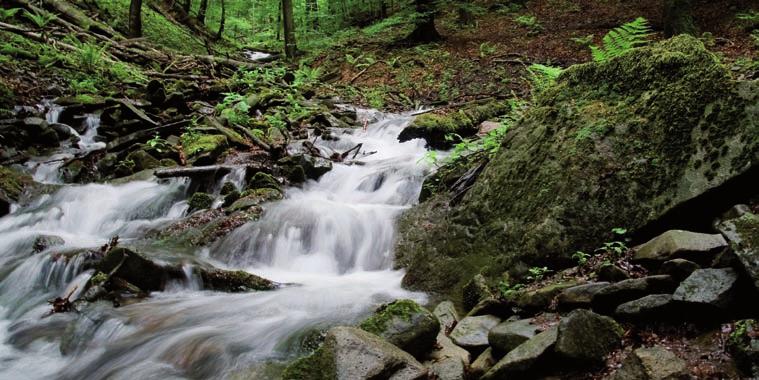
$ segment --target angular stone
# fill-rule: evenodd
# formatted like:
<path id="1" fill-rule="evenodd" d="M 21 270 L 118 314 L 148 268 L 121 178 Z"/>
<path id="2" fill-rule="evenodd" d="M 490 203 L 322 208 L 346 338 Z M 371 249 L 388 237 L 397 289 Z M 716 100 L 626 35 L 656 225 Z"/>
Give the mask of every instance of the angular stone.
<path id="1" fill-rule="evenodd" d="M 668 380 L 689 379 L 686 362 L 665 348 L 660 346 L 656 346 L 648 348 L 639 348 L 632 352 L 624 361 L 619 369 L 612 375 L 611 380 Z"/>
<path id="2" fill-rule="evenodd" d="M 759 216 L 743 209 L 743 212 L 735 211 L 735 217 L 718 223 L 717 228 L 729 241 L 732 249 L 740 265 L 750 277 L 756 290 L 759 290 Z"/>
<path id="3" fill-rule="evenodd" d="M 484 351 L 483 351 L 469 367 L 469 371 L 473 379 L 474 378 L 479 378 L 488 371 L 496 364 L 498 360 L 493 356 L 493 348 L 489 347 Z"/>
<path id="4" fill-rule="evenodd" d="M 539 334 L 512 350 L 492 367 L 480 380 L 499 380 L 513 376 L 513 378 L 525 378 L 519 376 L 533 369 L 538 362 L 553 348 L 557 341 L 557 335 L 558 329 L 554 327 Z"/>
<path id="5" fill-rule="evenodd" d="M 655 275 L 645 277 L 626 280 L 613 284 L 599 291 L 593 298 L 593 309 L 603 313 L 610 313 L 619 305 L 623 303 L 643 297 L 650 294 L 659 294 L 670 293 L 675 289 L 677 285 L 669 275 Z"/>
<path id="6" fill-rule="evenodd" d="M 727 247 L 727 243 L 721 234 L 708 234 L 698 233 L 680 230 L 670 230 L 635 248 L 635 253 L 633 257 L 633 261 L 664 261 L 676 258 L 691 258 L 697 261 L 708 262 L 713 258 L 713 255 Z"/>
<path id="7" fill-rule="evenodd" d="M 599 281 L 610 282 L 617 282 L 625 280 L 630 278 L 629 274 L 623 269 L 616 265 L 603 265 L 598 269 L 597 273 L 597 277 Z"/>
<path id="8" fill-rule="evenodd" d="M 537 326 L 532 323 L 532 319 L 524 319 L 522 320 L 502 322 L 491 329 L 488 335 L 488 342 L 494 349 L 503 353 L 507 353 L 524 342 L 532 338 L 539 332 Z"/>
<path id="9" fill-rule="evenodd" d="M 465 348 L 481 348 L 488 345 L 488 332 L 501 321 L 498 317 L 491 315 L 485 315 L 483 316 L 466 317 L 461 320 L 450 334 L 450 338 L 458 345 Z"/>
<path id="10" fill-rule="evenodd" d="M 481 274 L 477 274 L 468 282 L 464 286 L 462 290 L 464 308 L 468 311 L 480 302 L 486 299 L 494 297 L 485 279 Z"/>
<path id="11" fill-rule="evenodd" d="M 422 355 L 429 351 L 435 343 L 441 325 L 433 314 L 412 300 L 398 300 L 391 303 L 381 306 L 373 315 L 362 322 L 359 326 L 364 330 L 370 332 L 382 338 L 417 357 Z"/>
<path id="12" fill-rule="evenodd" d="M 645 320 L 649 320 L 656 321 L 671 318 L 670 313 L 674 310 L 675 306 L 672 301 L 672 295 L 668 294 L 656 294 L 643 297 L 639 299 L 627 302 L 622 304 L 617 307 L 614 314 L 621 319 L 638 321 Z"/>
<path id="13" fill-rule="evenodd" d="M 689 276 L 696 270 L 700 268 L 699 265 L 691 261 L 679 258 L 664 262 L 660 268 L 659 273 L 669 275 L 677 281 L 681 281 Z"/>
<path id="14" fill-rule="evenodd" d="M 574 361 L 585 363 L 603 363 L 604 357 L 608 354 L 620 343 L 623 332 L 622 328 L 611 318 L 597 314 L 585 309 L 578 309 L 573 311 L 566 317 L 562 319 L 559 325 L 555 351 L 561 356 Z"/>
<path id="15" fill-rule="evenodd" d="M 377 336 L 362 330 L 350 327 L 335 327 L 328 331 L 323 345 L 310 356 L 297 360 L 285 369 L 282 376 L 283 380 L 340 380 L 373 379 L 411 380 L 427 378 L 427 369 L 409 354 Z"/>
<path id="16" fill-rule="evenodd" d="M 453 343 L 453 341 L 441 331 L 438 335 L 436 344 L 433 350 L 428 353 L 428 358 L 433 361 L 438 361 L 447 358 L 457 358 L 467 364 L 471 362 L 471 355 L 468 351 Z"/>
<path id="17" fill-rule="evenodd" d="M 514 303 L 519 307 L 526 310 L 544 310 L 548 308 L 559 294 L 564 290 L 578 285 L 578 281 L 567 282 L 551 284 L 535 290 L 531 290 L 521 291 L 517 293 L 514 299 Z"/>
<path id="18" fill-rule="evenodd" d="M 593 299 L 596 294 L 610 285 L 610 282 L 596 282 L 576 286 L 565 289 L 559 294 L 558 301 L 559 308 L 565 310 L 569 310 L 577 308 L 589 308 Z"/>
<path id="19" fill-rule="evenodd" d="M 454 305 L 452 301 L 443 301 L 437 305 L 433 311 L 433 313 L 440 323 L 441 329 L 446 332 L 450 332 L 453 328 L 459 321 L 459 317 Z"/>
<path id="20" fill-rule="evenodd" d="M 438 380 L 466 380 L 466 367 L 462 360 L 455 358 L 445 358 L 445 359 L 432 363 L 429 367 L 430 369 L 430 373 Z"/>
<path id="21" fill-rule="evenodd" d="M 733 269 L 729 268 L 716 269 L 712 268 L 695 270 L 690 276 L 683 281 L 673 294 L 673 300 L 700 305 L 707 305 L 723 309 L 729 307 L 733 299 L 738 278 L 737 274 Z"/>

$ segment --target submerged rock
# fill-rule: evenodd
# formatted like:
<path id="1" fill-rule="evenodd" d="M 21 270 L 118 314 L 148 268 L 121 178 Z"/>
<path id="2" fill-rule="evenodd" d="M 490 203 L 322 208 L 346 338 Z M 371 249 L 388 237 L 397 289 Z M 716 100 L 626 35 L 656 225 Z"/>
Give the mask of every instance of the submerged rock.
<path id="1" fill-rule="evenodd" d="M 429 351 L 435 343 L 438 334 L 440 330 L 440 323 L 432 313 L 411 300 L 398 300 L 382 306 L 370 317 L 360 324 L 360 328 L 383 338 L 407 352 L 418 357 Z"/>
<path id="2" fill-rule="evenodd" d="M 608 239 L 611 228 L 625 226 L 633 233 L 644 231 L 657 222 L 675 221 L 694 222 L 693 216 L 677 208 L 712 190 L 746 192 L 751 187 L 732 184 L 747 182 L 759 163 L 759 133 L 755 109 L 759 104 L 758 83 L 733 81 L 727 69 L 695 37 L 680 36 L 600 62 L 572 66 L 561 74 L 556 85 L 546 90 L 505 138 L 502 147 L 458 204 L 444 194 L 434 196 L 401 216 L 395 263 L 408 269 L 403 283 L 407 288 L 447 292 L 462 286 L 473 274 L 482 272 L 494 279 L 515 268 L 539 265 L 571 265 L 571 252 L 592 251 Z M 695 204 L 689 210 L 701 210 Z"/>
<path id="3" fill-rule="evenodd" d="M 65 240 L 59 236 L 53 235 L 39 235 L 35 240 L 32 248 L 34 253 L 39 253 L 44 251 L 52 247 L 63 245 L 65 242 Z"/>

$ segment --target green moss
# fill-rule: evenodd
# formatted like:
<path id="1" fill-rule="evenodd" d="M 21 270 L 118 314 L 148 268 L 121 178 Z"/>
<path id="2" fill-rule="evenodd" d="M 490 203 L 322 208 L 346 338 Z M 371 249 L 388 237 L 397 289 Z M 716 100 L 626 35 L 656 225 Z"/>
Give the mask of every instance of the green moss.
<path id="1" fill-rule="evenodd" d="M 271 175 L 266 173 L 261 172 L 257 172 L 248 182 L 248 187 L 251 189 L 269 188 L 277 190 L 281 192 L 282 191 L 278 181 Z"/>
<path id="2" fill-rule="evenodd" d="M 1 79 L 0 82 L 0 109 L 8 109 L 12 108 L 15 104 L 15 96 L 11 88 L 5 84 Z"/>
<path id="3" fill-rule="evenodd" d="M 33 180 L 30 176 L 5 167 L 0 167 L 0 192 L 5 194 L 6 196 L 15 201 L 18 201 L 25 189 L 33 184 Z"/>
<path id="4" fill-rule="evenodd" d="M 290 365 L 283 371 L 282 380 L 333 380 L 337 378 L 334 357 L 330 354 L 330 350 L 326 350 L 322 347 L 317 350 L 311 355 L 298 359 Z"/>
<path id="5" fill-rule="evenodd" d="M 222 150 L 226 149 L 227 145 L 227 140 L 225 136 L 221 135 L 210 135 L 188 134 L 186 133 L 182 135 L 181 139 L 184 151 L 188 156 L 188 158 L 206 153 L 220 152 Z"/>
<path id="6" fill-rule="evenodd" d="M 211 207 L 214 201 L 213 196 L 209 194 L 201 192 L 195 192 L 188 201 L 189 206 L 191 211 L 198 210 L 207 209 Z"/>
<path id="7" fill-rule="evenodd" d="M 362 322 L 359 326 L 362 329 L 376 335 L 381 335 L 387 328 L 387 324 L 397 317 L 406 321 L 410 321 L 413 314 L 421 313 L 425 311 L 415 302 L 411 300 L 398 300 L 385 305 L 373 315 Z"/>

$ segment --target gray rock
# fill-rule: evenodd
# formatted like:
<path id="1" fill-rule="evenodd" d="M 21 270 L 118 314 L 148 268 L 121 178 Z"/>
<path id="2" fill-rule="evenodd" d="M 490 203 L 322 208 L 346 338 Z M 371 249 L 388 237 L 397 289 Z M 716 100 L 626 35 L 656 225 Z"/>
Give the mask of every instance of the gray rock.
<path id="1" fill-rule="evenodd" d="M 665 348 L 660 346 L 656 346 L 649 348 L 639 348 L 632 352 L 624 361 L 619 369 L 612 375 L 611 380 L 667 380 L 688 379 L 687 363 Z"/>
<path id="2" fill-rule="evenodd" d="M 39 235 L 35 240 L 33 244 L 33 253 L 39 253 L 44 251 L 52 247 L 59 246 L 65 244 L 64 239 L 58 236 L 52 235 Z"/>
<path id="3" fill-rule="evenodd" d="M 695 260 L 705 262 L 711 261 L 713 255 L 727 247 L 727 243 L 721 234 L 708 234 L 698 233 L 680 230 L 670 230 L 635 248 L 634 261 L 664 261 L 676 258 L 692 258 Z"/>
<path id="4" fill-rule="evenodd" d="M 440 329 L 440 325 L 436 317 L 426 309 L 411 300 L 397 300 L 391 303 L 381 306 L 375 313 L 360 324 L 360 328 L 383 338 L 407 352 L 418 357 L 429 351 L 435 343 Z"/>
<path id="5" fill-rule="evenodd" d="M 675 307 L 672 301 L 672 295 L 668 294 L 656 294 L 646 296 L 639 299 L 624 303 L 618 306 L 615 311 L 615 315 L 621 319 L 638 321 L 643 320 L 660 320 L 670 318 L 669 313 L 673 311 Z"/>
<path id="6" fill-rule="evenodd" d="M 457 358 L 447 358 L 434 362 L 429 366 L 431 374 L 438 380 L 465 380 L 466 376 L 466 367 L 464 362 Z"/>
<path id="7" fill-rule="evenodd" d="M 463 296 L 463 303 L 464 307 L 467 311 L 472 309 L 476 305 L 482 301 L 494 297 L 483 275 L 478 274 L 465 284 L 462 290 Z"/>
<path id="8" fill-rule="evenodd" d="M 466 350 L 454 344 L 452 340 L 441 331 L 438 335 L 436 344 L 433 350 L 428 353 L 428 359 L 435 361 L 439 361 L 448 358 L 457 358 L 467 364 L 471 362 L 471 354 Z"/>
<path id="9" fill-rule="evenodd" d="M 469 367 L 469 372 L 473 378 L 479 378 L 493 367 L 498 361 L 493 354 L 493 351 L 491 347 L 489 347 L 484 351 L 483 351 Z"/>
<path id="10" fill-rule="evenodd" d="M 712 268 L 695 270 L 691 275 L 682 282 L 673 295 L 673 300 L 685 302 L 690 304 L 707 305 L 719 308 L 727 308 L 731 303 L 733 299 L 738 278 L 737 274 L 733 269 L 729 268 L 716 269 Z"/>
<path id="11" fill-rule="evenodd" d="M 282 376 L 283 380 L 332 380 L 381 379 L 403 380 L 422 379 L 427 377 L 427 371 L 423 365 L 407 353 L 377 336 L 362 330 L 350 327 L 335 327 L 328 331 L 323 345 L 310 356 L 297 360 L 285 369 Z"/>
<path id="12" fill-rule="evenodd" d="M 565 310 L 569 310 L 577 308 L 586 308 L 590 307 L 594 296 L 603 289 L 609 286 L 610 282 L 596 282 L 576 286 L 565 289 L 558 295 L 558 304 L 561 309 Z"/>
<path id="13" fill-rule="evenodd" d="M 498 317 L 491 315 L 466 317 L 461 320 L 450 334 L 450 338 L 458 345 L 465 348 L 481 348 L 488 345 L 488 332 L 501 321 Z"/>
<path id="14" fill-rule="evenodd" d="M 598 281 L 617 282 L 622 281 L 630 278 L 629 274 L 623 269 L 616 265 L 603 265 L 598 269 L 597 274 Z"/>
<path id="15" fill-rule="evenodd" d="M 573 311 L 559 323 L 555 352 L 561 356 L 578 362 L 589 363 L 601 363 L 606 355 L 610 353 L 620 342 L 623 332 L 622 328 L 611 318 L 597 314 L 585 309 L 578 309 Z"/>
<path id="16" fill-rule="evenodd" d="M 491 347 L 500 352 L 507 353 L 524 342 L 532 338 L 539 332 L 536 325 L 532 324 L 532 319 L 524 319 L 522 320 L 502 322 L 491 329 L 488 335 L 488 341 Z"/>
<path id="17" fill-rule="evenodd" d="M 539 334 L 512 350 L 492 367 L 480 380 L 498 380 L 514 376 L 513 378 L 524 378 L 519 375 L 534 369 L 534 366 L 553 348 L 557 341 L 557 328 L 554 327 Z"/>
<path id="18" fill-rule="evenodd" d="M 566 289 L 579 285 L 579 282 L 575 281 L 571 281 L 567 282 L 557 283 L 547 285 L 538 289 L 532 290 L 519 291 L 514 298 L 515 305 L 526 310 L 545 310 L 551 305 L 558 295 Z"/>
<path id="19" fill-rule="evenodd" d="M 650 294 L 658 294 L 671 293 L 677 286 L 676 282 L 669 275 L 656 275 L 626 280 L 615 283 L 599 291 L 593 298 L 592 304 L 594 310 L 604 313 L 610 313 L 614 311 L 618 305 L 633 300 L 643 297 Z"/>
<path id="20" fill-rule="evenodd" d="M 735 211 L 736 217 L 718 223 L 717 228 L 729 241 L 732 249 L 740 265 L 750 277 L 756 290 L 759 290 L 759 216 L 749 212 L 742 208 L 743 212 Z"/>
<path id="21" fill-rule="evenodd" d="M 459 321 L 459 317 L 454 304 L 450 301 L 443 301 L 437 305 L 433 311 L 433 313 L 440 323 L 441 328 L 443 331 L 450 332 L 453 328 Z"/>
<path id="22" fill-rule="evenodd" d="M 669 275 L 674 279 L 678 281 L 682 281 L 689 276 L 696 270 L 700 268 L 699 265 L 691 261 L 679 258 L 664 262 L 660 268 L 659 273 Z"/>

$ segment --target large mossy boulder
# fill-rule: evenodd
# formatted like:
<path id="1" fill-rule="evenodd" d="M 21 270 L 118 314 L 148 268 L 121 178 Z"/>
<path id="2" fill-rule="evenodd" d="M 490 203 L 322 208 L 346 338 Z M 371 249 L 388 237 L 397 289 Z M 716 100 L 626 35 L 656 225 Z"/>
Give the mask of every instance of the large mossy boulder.
<path id="1" fill-rule="evenodd" d="M 407 288 L 448 292 L 483 270 L 491 280 L 516 267 L 571 265 L 570 255 L 577 251 L 592 251 L 610 238 L 609 230 L 623 225 L 635 234 L 665 220 L 675 223 L 678 207 L 719 187 L 730 186 L 750 177 L 759 167 L 759 82 L 734 82 L 726 68 L 696 39 L 685 35 L 645 47 L 607 61 L 573 66 L 563 72 L 555 85 L 542 93 L 522 120 L 508 133 L 499 152 L 460 201 L 451 202 L 451 194 L 438 193 L 401 217 L 395 263 L 408 269 L 403 282 Z"/>
<path id="2" fill-rule="evenodd" d="M 436 340 L 441 325 L 435 315 L 412 300 L 397 300 L 391 303 L 381 306 L 375 313 L 360 324 L 360 328 L 383 338 L 407 352 L 419 357 L 431 350 Z"/>

